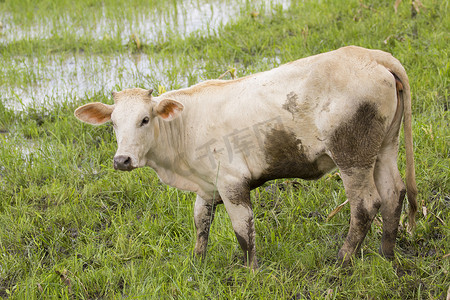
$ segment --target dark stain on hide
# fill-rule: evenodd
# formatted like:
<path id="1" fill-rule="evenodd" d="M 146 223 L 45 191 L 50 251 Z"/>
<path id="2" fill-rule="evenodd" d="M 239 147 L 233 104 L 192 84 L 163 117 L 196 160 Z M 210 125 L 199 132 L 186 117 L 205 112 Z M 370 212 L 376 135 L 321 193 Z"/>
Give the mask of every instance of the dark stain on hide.
<path id="1" fill-rule="evenodd" d="M 198 230 L 199 228 L 199 237 L 205 238 L 207 240 L 208 238 L 210 225 L 213 219 L 214 219 L 215 211 L 215 207 L 212 206 L 214 205 L 206 204 L 203 206 L 205 207 L 207 211 L 205 215 L 201 219 L 199 224 L 196 224 L 197 228 Z"/>
<path id="2" fill-rule="evenodd" d="M 364 203 L 363 199 L 355 199 L 359 202 L 354 211 L 351 211 L 352 217 L 354 221 L 353 226 L 351 224 L 351 227 L 346 238 L 346 241 L 343 246 L 339 252 L 338 257 L 342 260 L 348 260 L 352 253 L 358 253 L 362 243 L 372 222 L 373 218 L 375 214 L 371 215 L 368 209 L 364 207 Z"/>
<path id="3" fill-rule="evenodd" d="M 290 92 L 287 96 L 286 102 L 283 104 L 282 108 L 288 111 L 292 114 L 297 113 L 299 110 L 299 105 L 298 100 L 299 98 L 297 94 L 293 92 Z"/>
<path id="4" fill-rule="evenodd" d="M 365 228 L 369 222 L 369 224 L 370 224 L 372 220 L 369 212 L 364 206 L 364 202 L 361 200 L 356 209 L 355 217 L 356 217 L 358 227 Z"/>
<path id="5" fill-rule="evenodd" d="M 357 110 L 351 118 L 339 126 L 332 135 L 330 139 L 329 148 L 338 167 L 344 171 L 354 168 L 371 168 L 376 159 L 377 155 L 385 134 L 385 118 L 380 115 L 374 103 L 365 102 L 359 106 Z"/>
<path id="6" fill-rule="evenodd" d="M 252 189 L 259 186 L 265 182 L 273 179 L 284 178 L 298 178 L 310 180 L 319 178 L 324 175 L 324 171 L 319 169 L 316 161 L 312 161 L 307 157 L 303 146 L 301 140 L 297 138 L 293 132 L 289 132 L 283 129 L 282 130 L 273 128 L 266 136 L 265 145 L 265 159 L 268 166 L 259 179 L 250 182 L 250 186 Z"/>
<path id="7" fill-rule="evenodd" d="M 240 245 L 244 253 L 244 260 L 246 264 L 249 260 L 247 259 L 252 259 L 255 253 L 255 247 L 254 243 L 255 237 L 254 225 L 254 221 L 252 216 L 250 216 L 247 220 L 246 224 L 247 228 L 246 237 L 241 236 L 240 234 L 235 231 L 235 234 Z"/>
<path id="8" fill-rule="evenodd" d="M 331 101 L 329 98 L 323 105 L 321 111 L 324 112 L 330 112 L 330 109 Z"/>
<path id="9" fill-rule="evenodd" d="M 219 204 L 223 203 L 221 199 L 219 198 L 212 201 L 203 205 L 206 210 L 205 214 L 204 214 L 199 217 L 194 218 L 194 220 L 197 232 L 197 242 L 194 250 L 194 254 L 198 256 L 204 257 L 206 253 L 206 249 L 207 247 L 210 228 L 212 221 L 214 220 L 216 207 Z"/>
<path id="10" fill-rule="evenodd" d="M 195 223 L 197 232 L 197 243 L 195 251 L 197 255 L 204 256 L 206 249 L 208 241 L 210 226 L 215 214 L 215 207 L 210 204 L 205 204 L 204 206 L 206 210 L 206 214 L 203 215 L 201 219 L 195 219 Z"/>
<path id="11" fill-rule="evenodd" d="M 375 202 L 373 205 L 373 209 L 377 211 L 378 211 L 381 205 L 381 202 Z"/>
<path id="12" fill-rule="evenodd" d="M 228 190 L 227 195 L 230 202 L 236 205 L 241 205 L 252 208 L 251 207 L 250 194 L 250 188 L 248 180 L 244 180 L 242 184 L 231 187 Z"/>
<path id="13" fill-rule="evenodd" d="M 394 249 L 398 230 L 398 226 L 402 209 L 402 204 L 406 193 L 406 189 L 401 189 L 400 193 L 398 201 L 399 201 L 394 213 L 392 219 L 383 218 L 383 232 L 381 240 L 381 245 L 379 251 L 380 254 L 388 258 L 394 258 Z"/>
<path id="14" fill-rule="evenodd" d="M 400 190 L 400 192 L 398 202 L 399 200 L 398 205 L 395 211 L 395 216 L 399 218 L 400 218 L 401 213 L 402 209 L 402 205 L 406 194 L 406 188 L 404 188 Z"/>
<path id="15" fill-rule="evenodd" d="M 393 250 L 395 246 L 396 238 L 397 234 L 397 230 L 394 231 L 396 232 L 389 232 L 383 231 L 382 237 L 381 239 L 382 243 L 380 246 L 379 250 L 379 254 L 385 257 L 390 259 L 394 257 L 394 252 Z"/>

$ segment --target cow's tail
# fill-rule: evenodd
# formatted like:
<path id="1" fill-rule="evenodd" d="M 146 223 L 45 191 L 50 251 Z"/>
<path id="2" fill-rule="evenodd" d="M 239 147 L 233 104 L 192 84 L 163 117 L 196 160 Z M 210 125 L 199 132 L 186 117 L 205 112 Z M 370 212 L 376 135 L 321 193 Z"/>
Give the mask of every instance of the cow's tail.
<path id="1" fill-rule="evenodd" d="M 390 69 L 396 80 L 396 85 L 398 100 L 403 102 L 404 109 L 403 113 L 404 121 L 404 137 L 406 156 L 406 178 L 407 196 L 409 204 L 409 216 L 408 231 L 412 231 L 415 227 L 415 215 L 417 211 L 417 189 L 415 177 L 414 156 L 413 147 L 412 124 L 412 111 L 410 87 L 406 73 L 402 67 L 399 73 Z"/>
<path id="2" fill-rule="evenodd" d="M 417 189 L 415 177 L 414 156 L 413 147 L 412 124 L 412 112 L 410 87 L 408 77 L 405 70 L 399 61 L 391 55 L 378 50 L 375 56 L 377 61 L 388 69 L 393 75 L 395 77 L 398 101 L 402 101 L 404 109 L 403 111 L 404 125 L 404 137 L 406 156 L 406 180 L 407 196 L 409 204 L 409 214 L 408 231 L 411 232 L 415 227 L 415 216 L 418 208 L 417 201 Z"/>

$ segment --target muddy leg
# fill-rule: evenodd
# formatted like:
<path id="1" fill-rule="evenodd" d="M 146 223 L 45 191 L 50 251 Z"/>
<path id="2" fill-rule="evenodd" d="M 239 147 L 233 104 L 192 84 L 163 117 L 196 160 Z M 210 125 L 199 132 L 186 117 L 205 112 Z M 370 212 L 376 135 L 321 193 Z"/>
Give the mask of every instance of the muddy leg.
<path id="1" fill-rule="evenodd" d="M 374 180 L 374 170 L 375 162 L 389 126 L 390 126 L 392 118 L 390 110 L 386 111 L 381 111 L 379 105 L 369 101 L 365 101 L 355 108 L 351 117 L 336 128 L 329 141 L 329 146 L 332 159 L 340 169 L 346 193 L 350 203 L 351 213 L 350 228 L 346 239 L 338 254 L 338 258 L 342 263 L 347 264 L 353 254 L 361 245 L 376 213 L 381 204 L 381 199 L 376 187 Z"/>
<path id="2" fill-rule="evenodd" d="M 196 256 L 204 258 L 206 254 L 210 227 L 213 220 L 216 206 L 213 200 L 209 201 L 206 201 L 197 195 L 194 207 L 194 219 L 197 233 L 196 246 L 195 244 L 194 255 Z"/>
<path id="3" fill-rule="evenodd" d="M 394 258 L 394 249 L 400 218 L 403 200 L 405 196 L 405 187 L 397 167 L 397 153 L 396 149 L 382 151 L 377 160 L 375 168 L 375 181 L 377 188 L 382 200 L 380 209 L 383 220 L 383 233 L 379 253 L 388 258 Z"/>
<path id="4" fill-rule="evenodd" d="M 341 171 L 342 178 L 344 183 L 346 194 L 350 203 L 351 212 L 350 227 L 345 241 L 338 254 L 338 259 L 344 266 L 348 264 L 353 254 L 358 251 L 363 241 L 380 206 L 381 201 L 373 179 L 373 168 L 368 169 L 353 169 L 350 171 Z"/>
<path id="5" fill-rule="evenodd" d="M 246 265 L 253 269 L 257 268 L 255 245 L 255 231 L 252 207 L 250 201 L 250 192 L 248 187 L 242 187 L 238 187 L 228 188 L 227 190 L 220 193 L 227 212 L 230 217 L 232 225 L 238 241 L 244 253 L 244 260 Z"/>

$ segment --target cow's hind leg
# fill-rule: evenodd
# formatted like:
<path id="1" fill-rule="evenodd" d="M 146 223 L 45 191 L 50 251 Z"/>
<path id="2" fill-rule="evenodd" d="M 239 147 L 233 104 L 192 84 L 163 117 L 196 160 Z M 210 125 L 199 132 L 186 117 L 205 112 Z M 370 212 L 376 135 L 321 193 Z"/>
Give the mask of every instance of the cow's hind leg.
<path id="1" fill-rule="evenodd" d="M 197 195 L 194 207 L 194 220 L 196 228 L 197 234 L 196 244 L 194 251 L 194 255 L 204 258 L 206 254 L 210 227 L 213 220 L 216 206 L 215 200 L 207 201 Z"/>
<path id="2" fill-rule="evenodd" d="M 374 177 L 374 169 L 376 160 L 383 141 L 386 135 L 387 129 L 390 125 L 387 117 L 382 115 L 377 104 L 369 102 L 362 102 L 356 109 L 351 118 L 338 126 L 329 141 L 329 147 L 332 159 L 340 169 L 346 193 L 350 203 L 351 213 L 350 228 L 346 239 L 338 255 L 338 259 L 345 264 L 349 261 L 352 255 L 361 245 L 376 213 L 381 204 L 381 199 L 375 184 Z"/>
<path id="3" fill-rule="evenodd" d="M 357 252 L 363 241 L 381 204 L 381 199 L 379 195 L 374 181 L 373 172 L 373 168 L 367 169 L 341 170 L 341 174 L 344 184 L 347 196 L 349 200 L 351 212 L 350 227 L 345 241 L 338 254 L 338 261 L 344 265 L 347 265 L 350 260 L 352 255 Z"/>
<path id="4" fill-rule="evenodd" d="M 387 154 L 382 154 L 377 162 L 375 172 L 375 177 L 376 185 L 382 200 L 380 209 L 383 220 L 383 232 L 380 249 L 380 254 L 381 254 L 391 259 L 394 255 L 394 250 L 403 201 L 406 190 L 397 167 L 396 162 L 396 154 L 392 153 L 395 157 L 394 158 Z"/>
<path id="5" fill-rule="evenodd" d="M 380 249 L 380 254 L 391 259 L 394 255 L 394 250 L 403 201 L 405 196 L 406 190 L 398 168 L 397 163 L 399 132 L 401 125 L 403 106 L 402 101 L 397 101 L 397 108 L 391 125 L 386 135 L 376 160 L 374 176 L 377 188 L 382 200 L 380 209 L 383 220 L 383 232 Z"/>
<path id="6" fill-rule="evenodd" d="M 377 188 L 382 200 L 380 209 L 383 220 L 383 232 L 380 249 L 380 254 L 381 254 L 391 259 L 394 255 L 394 249 L 403 202 L 406 190 L 397 166 L 397 145 L 393 145 L 382 149 L 376 163 L 375 170 L 375 180 Z"/>

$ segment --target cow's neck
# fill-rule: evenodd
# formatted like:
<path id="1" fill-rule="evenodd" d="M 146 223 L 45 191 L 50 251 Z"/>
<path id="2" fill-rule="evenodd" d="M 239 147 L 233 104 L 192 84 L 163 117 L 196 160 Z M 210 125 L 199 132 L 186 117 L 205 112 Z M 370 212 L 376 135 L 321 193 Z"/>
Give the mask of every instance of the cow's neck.
<path id="1" fill-rule="evenodd" d="M 176 119 L 169 122 L 164 121 L 160 118 L 156 118 L 154 126 L 155 130 L 155 144 L 150 154 L 150 158 L 155 164 L 155 169 L 163 167 L 166 168 L 173 168 L 176 161 L 180 154 L 181 149 L 184 149 L 184 134 L 182 133 L 183 123 L 183 117 L 181 116 Z"/>
<path id="2" fill-rule="evenodd" d="M 198 192 L 198 185 L 188 179 L 193 177 L 192 171 L 190 168 L 186 159 L 186 152 L 187 147 L 184 129 L 186 125 L 186 119 L 183 115 L 169 122 L 164 121 L 156 117 L 154 126 L 156 138 L 155 141 L 155 145 L 149 153 L 148 156 L 148 165 L 155 170 L 162 181 L 171 186 L 190 191 Z"/>

